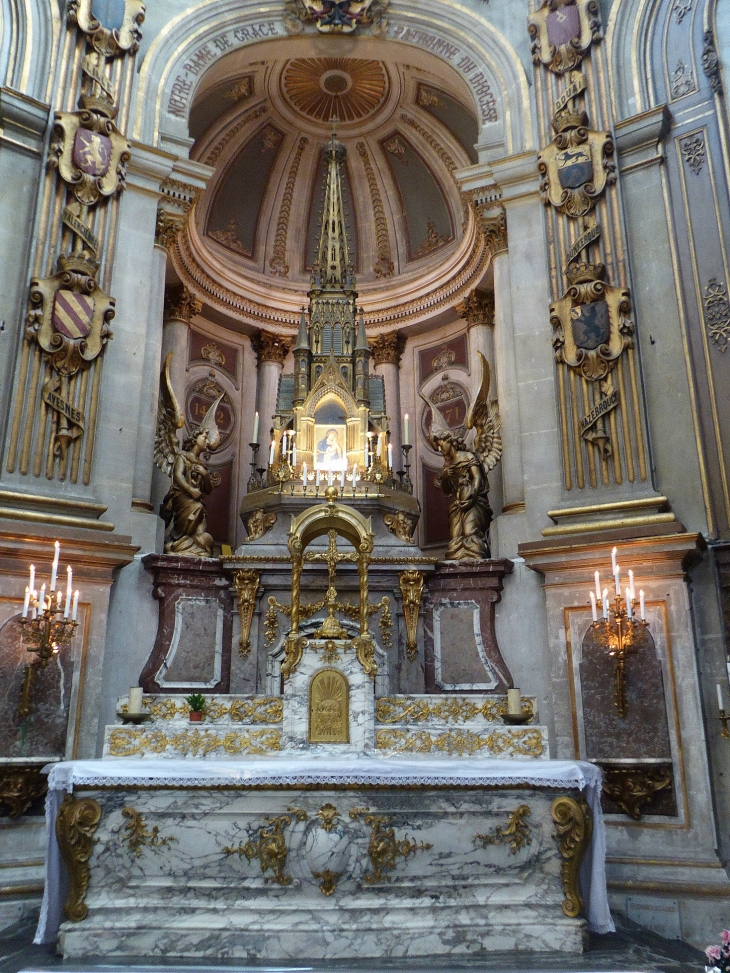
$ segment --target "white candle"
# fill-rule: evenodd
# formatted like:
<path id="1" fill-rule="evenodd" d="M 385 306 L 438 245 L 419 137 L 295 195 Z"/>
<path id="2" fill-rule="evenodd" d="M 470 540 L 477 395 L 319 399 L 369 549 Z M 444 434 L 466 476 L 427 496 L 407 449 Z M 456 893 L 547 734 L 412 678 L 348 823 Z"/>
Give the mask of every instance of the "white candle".
<path id="1" fill-rule="evenodd" d="M 589 592 L 590 596 L 592 613 L 592 618 L 593 622 L 597 622 L 597 601 L 595 593 L 592 591 Z"/>
<path id="2" fill-rule="evenodd" d="M 353 468 L 353 476 L 352 480 L 353 484 L 353 490 L 356 488 L 357 484 L 358 475 L 357 470 L 357 464 L 355 464 Z"/>
<path id="3" fill-rule="evenodd" d="M 630 620 L 633 617 L 632 602 L 631 603 L 630 589 L 627 587 L 625 590 L 627 610 L 627 615 Z"/>
<path id="4" fill-rule="evenodd" d="M 77 621 L 77 614 L 79 595 L 79 590 L 77 589 L 74 593 L 72 607 L 72 621 Z"/>
<path id="5" fill-rule="evenodd" d="M 315 480 L 315 485 L 318 489 L 320 485 L 320 469 L 316 469 Z"/>
<path id="6" fill-rule="evenodd" d="M 603 616 L 604 620 L 608 618 L 608 589 L 604 587 L 603 591 L 602 604 Z"/>
<path id="7" fill-rule="evenodd" d="M 507 711 L 509 715 L 519 715 L 522 713 L 521 700 L 521 692 L 519 688 L 507 689 Z"/>
<path id="8" fill-rule="evenodd" d="M 328 468 L 327 473 L 328 485 L 330 488 L 333 484 L 333 471 L 331 465 Z"/>
<path id="9" fill-rule="evenodd" d="M 256 443 L 258 442 L 259 426 L 259 412 L 256 410 L 255 415 L 253 433 L 253 442 Z"/>
<path id="10" fill-rule="evenodd" d="M 629 585 L 630 599 L 635 600 L 634 575 L 633 570 L 629 569 Z"/>
<path id="11" fill-rule="evenodd" d="M 55 590 L 60 551 L 60 545 L 59 541 L 54 542 L 55 551 L 54 560 L 52 566 L 50 589 L 51 591 Z"/>
<path id="12" fill-rule="evenodd" d="M 29 589 L 32 593 L 35 589 L 35 568 L 32 563 L 30 566 L 30 572 Z"/>
<path id="13" fill-rule="evenodd" d="M 720 711 L 724 712 L 724 706 L 722 694 L 722 688 L 720 683 L 717 683 L 716 685 L 718 704 Z"/>
<path id="14" fill-rule="evenodd" d="M 39 607 L 41 612 L 45 609 L 45 591 L 46 587 L 45 582 L 41 588 L 39 597 L 38 602 L 39 600 Z"/>
<path id="15" fill-rule="evenodd" d="M 306 462 L 303 462 L 302 467 L 302 479 L 303 487 L 306 488 L 307 486 L 307 466 Z"/>
<path id="16" fill-rule="evenodd" d="M 646 620 L 645 619 L 645 603 L 644 592 L 642 588 L 639 593 L 640 595 L 640 616 L 642 621 Z"/>
<path id="17" fill-rule="evenodd" d="M 620 573 L 619 566 L 617 564 L 614 572 L 615 580 L 615 585 L 616 595 L 620 594 Z"/>
<path id="18" fill-rule="evenodd" d="M 275 453 L 275 441 L 273 438 L 271 441 L 269 459 L 269 466 L 273 465 L 274 461 Z"/>
<path id="19" fill-rule="evenodd" d="M 368 455 L 369 451 L 368 449 L 369 441 L 367 435 L 366 437 L 364 449 L 364 463 L 366 470 L 368 467 Z"/>
<path id="20" fill-rule="evenodd" d="M 392 444 L 388 443 L 387 449 L 388 463 L 388 468 L 392 470 Z"/>
<path id="21" fill-rule="evenodd" d="M 409 415 L 406 413 L 404 416 L 404 445 L 409 445 Z"/>
<path id="22" fill-rule="evenodd" d="M 26 585 L 25 591 L 24 602 L 22 616 L 23 618 L 27 618 L 30 599 L 30 589 Z"/>
<path id="23" fill-rule="evenodd" d="M 598 570 L 596 570 L 594 574 L 595 584 L 595 596 L 598 602 L 601 598 L 600 579 Z"/>
<path id="24" fill-rule="evenodd" d="M 284 431 L 281 441 L 282 445 L 282 454 L 286 457 L 287 447 L 287 431 Z"/>
<path id="25" fill-rule="evenodd" d="M 130 687 L 128 705 L 127 710 L 128 714 L 142 714 L 143 692 L 142 687 L 136 686 L 134 687 Z"/>
<path id="26" fill-rule="evenodd" d="M 60 610 L 62 595 L 60 588 L 59 588 L 56 594 L 57 594 L 57 609 Z"/>
<path id="27" fill-rule="evenodd" d="M 617 548 L 613 546 L 612 553 L 612 573 L 615 574 L 617 566 Z"/>
<path id="28" fill-rule="evenodd" d="M 66 596 L 64 612 L 64 617 L 68 618 L 72 593 L 72 569 L 70 565 L 67 568 L 67 581 Z"/>
<path id="29" fill-rule="evenodd" d="M 296 466 L 296 462 L 297 450 L 296 444 L 294 444 L 292 450 L 292 466 Z"/>
<path id="30" fill-rule="evenodd" d="M 345 482 L 345 473 L 344 469 L 340 471 L 340 484 L 342 488 L 344 488 Z"/>
<path id="31" fill-rule="evenodd" d="M 377 457 L 380 458 L 382 454 L 382 443 L 383 433 L 379 433 L 377 438 L 377 442 L 376 453 Z"/>

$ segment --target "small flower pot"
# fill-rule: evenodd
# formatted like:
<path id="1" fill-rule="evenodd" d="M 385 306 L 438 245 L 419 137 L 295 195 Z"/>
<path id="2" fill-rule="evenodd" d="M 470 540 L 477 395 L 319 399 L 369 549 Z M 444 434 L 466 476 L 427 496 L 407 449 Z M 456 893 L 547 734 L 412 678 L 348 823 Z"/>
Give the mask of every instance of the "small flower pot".
<path id="1" fill-rule="evenodd" d="M 202 722 L 203 718 L 203 713 L 200 711 L 192 711 L 192 709 L 189 713 L 189 718 L 190 722 Z"/>

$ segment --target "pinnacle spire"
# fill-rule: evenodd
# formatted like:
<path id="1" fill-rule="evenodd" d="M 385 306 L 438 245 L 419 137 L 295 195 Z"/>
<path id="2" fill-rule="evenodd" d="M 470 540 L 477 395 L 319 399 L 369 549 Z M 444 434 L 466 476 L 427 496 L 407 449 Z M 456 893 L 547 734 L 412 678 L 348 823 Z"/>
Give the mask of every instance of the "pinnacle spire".
<path id="1" fill-rule="evenodd" d="M 352 288 L 354 284 L 352 275 L 342 194 L 342 182 L 341 167 L 346 157 L 346 147 L 336 138 L 336 127 L 337 117 L 333 121 L 333 130 L 331 138 L 323 150 L 327 168 L 325 195 L 320 228 L 317 262 L 322 285 L 326 288 Z"/>

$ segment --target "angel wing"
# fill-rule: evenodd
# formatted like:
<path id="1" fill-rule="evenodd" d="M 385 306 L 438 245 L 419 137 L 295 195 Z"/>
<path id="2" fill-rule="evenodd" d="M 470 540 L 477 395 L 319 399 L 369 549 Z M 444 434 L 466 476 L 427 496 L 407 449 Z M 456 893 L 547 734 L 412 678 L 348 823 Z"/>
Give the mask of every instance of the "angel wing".
<path id="1" fill-rule="evenodd" d="M 502 442 L 499 434 L 500 426 L 499 412 L 496 400 L 489 401 L 491 378 L 489 365 L 482 353 L 478 352 L 482 367 L 482 380 L 480 390 L 470 408 L 466 418 L 466 429 L 476 429 L 476 434 L 474 444 L 474 449 L 487 472 L 494 468 L 502 453 Z"/>
<path id="2" fill-rule="evenodd" d="M 434 441 L 434 437 L 450 432 L 450 430 L 439 410 L 419 391 L 420 396 L 426 405 L 431 411 L 432 420 L 430 433 L 427 440 L 436 453 L 440 451 Z"/>
<path id="3" fill-rule="evenodd" d="M 226 393 L 222 392 L 214 401 L 207 411 L 201 423 L 190 432 L 190 436 L 197 436 L 204 432 L 208 432 L 207 449 L 210 451 L 217 449 L 221 441 L 221 436 L 215 419 L 218 406 Z"/>
<path id="4" fill-rule="evenodd" d="M 173 353 L 169 352 L 160 376 L 159 398 L 154 453 L 154 462 L 166 475 L 170 475 L 180 446 L 176 431 L 184 426 L 184 419 L 170 382 L 169 369 Z"/>

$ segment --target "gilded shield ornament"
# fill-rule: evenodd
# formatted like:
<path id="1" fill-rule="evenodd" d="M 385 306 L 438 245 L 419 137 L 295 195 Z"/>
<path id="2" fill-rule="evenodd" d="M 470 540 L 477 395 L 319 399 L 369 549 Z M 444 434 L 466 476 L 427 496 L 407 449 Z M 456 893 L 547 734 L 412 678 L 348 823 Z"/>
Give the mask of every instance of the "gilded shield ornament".
<path id="1" fill-rule="evenodd" d="M 142 36 L 140 28 L 145 16 L 145 4 L 138 0 L 71 0 L 68 10 L 67 21 L 70 27 L 76 26 L 86 35 L 91 46 L 97 53 L 109 58 L 137 52 Z"/>
<path id="2" fill-rule="evenodd" d="M 298 33 L 304 24 L 314 24 L 319 32 L 328 33 L 351 34 L 360 26 L 371 26 L 374 32 L 379 33 L 385 29 L 387 22 L 383 16 L 389 4 L 389 0 L 306 0 L 286 0 L 285 21 L 289 33 Z"/>
<path id="3" fill-rule="evenodd" d="M 561 74 L 579 67 L 583 58 L 593 43 L 602 37 L 598 0 L 545 0 L 536 12 L 528 17 L 528 29 L 531 40 L 531 51 L 534 62 L 543 64 L 555 73 Z"/>
<path id="4" fill-rule="evenodd" d="M 71 113 L 58 111 L 55 116 L 53 134 L 49 150 L 49 168 L 57 168 L 62 179 L 72 187 L 71 191 L 80 204 L 93 206 L 103 197 L 109 197 L 124 189 L 126 177 L 126 164 L 130 156 L 130 145 L 111 120 L 99 111 L 85 110 Z"/>
<path id="5" fill-rule="evenodd" d="M 80 126 L 75 133 L 72 154 L 72 161 L 76 168 L 89 176 L 103 176 L 108 171 L 112 152 L 112 142 L 108 137 L 89 130 Z"/>
<path id="6" fill-rule="evenodd" d="M 554 140 L 538 154 L 538 170 L 541 176 L 540 193 L 543 204 L 554 206 L 558 211 L 572 218 L 584 216 L 592 210 L 608 185 L 616 181 L 616 168 L 613 161 L 614 145 L 611 135 L 607 132 L 593 131 L 587 127 L 587 118 L 584 112 L 569 108 L 556 113 L 553 124 L 556 134 Z"/>

